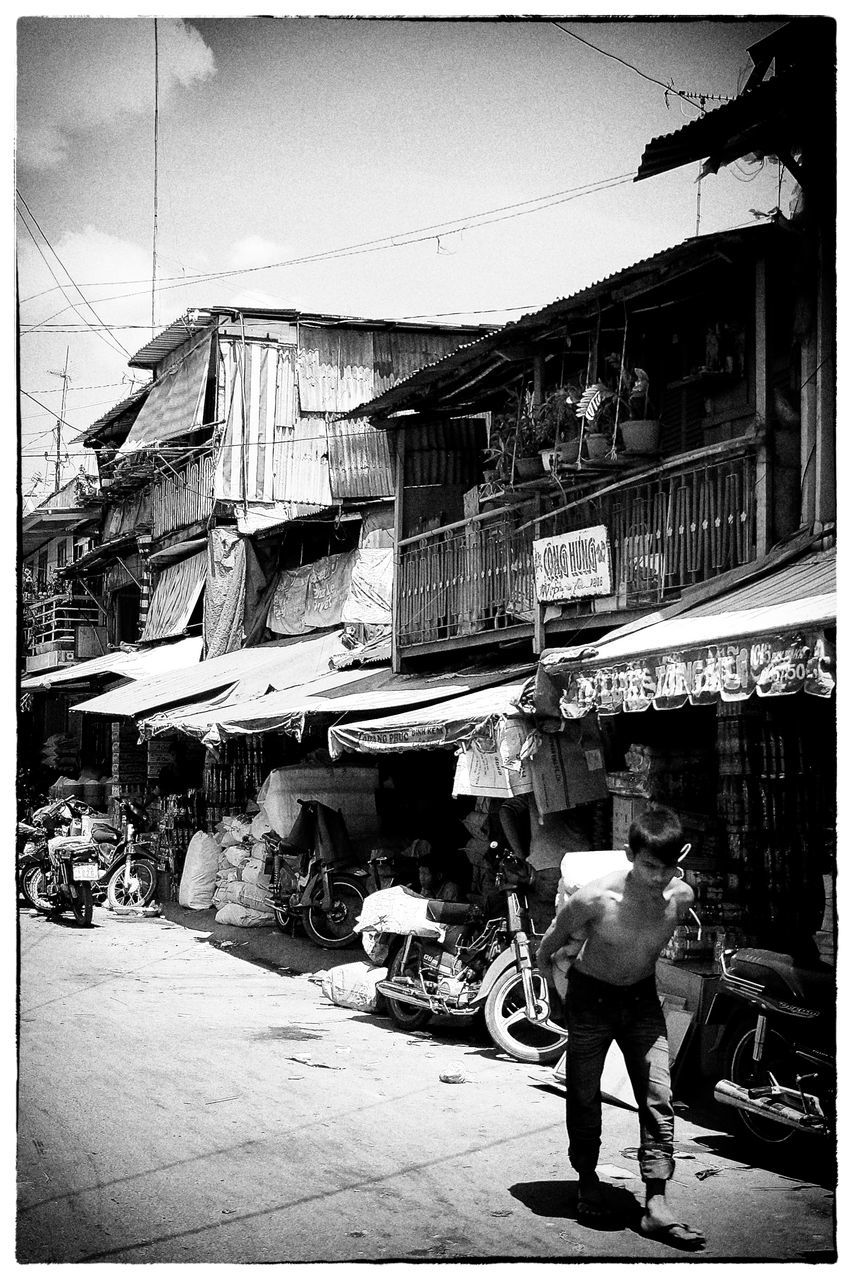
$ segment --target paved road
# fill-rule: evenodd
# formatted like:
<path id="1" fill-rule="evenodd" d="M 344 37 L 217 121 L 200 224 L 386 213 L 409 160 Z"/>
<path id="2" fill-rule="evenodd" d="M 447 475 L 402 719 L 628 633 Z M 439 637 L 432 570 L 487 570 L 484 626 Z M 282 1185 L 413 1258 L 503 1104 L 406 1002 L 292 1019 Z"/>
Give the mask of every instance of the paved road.
<path id="1" fill-rule="evenodd" d="M 548 1070 L 511 1062 L 456 1026 L 408 1037 L 383 1020 L 330 1006 L 305 973 L 328 967 L 338 957 L 271 930 L 212 930 L 212 915 L 169 910 L 172 919 L 124 922 L 97 907 L 91 931 L 20 913 L 21 953 L 18 1259 L 23 1262 L 242 1262 L 507 1259 L 828 1260 L 833 1249 L 832 1192 L 812 1176 L 746 1166 L 725 1134 L 681 1119 L 673 1202 L 686 1219 L 707 1232 L 706 1254 L 683 1255 L 637 1234 L 636 1115 L 608 1105 L 602 1163 L 619 1171 L 613 1201 L 625 1208 L 625 1226 L 606 1232 L 581 1226 L 574 1220 L 574 1182 L 564 1157 L 563 1098 Z M 465 1084 L 441 1083 L 441 1073 L 462 1073 Z"/>

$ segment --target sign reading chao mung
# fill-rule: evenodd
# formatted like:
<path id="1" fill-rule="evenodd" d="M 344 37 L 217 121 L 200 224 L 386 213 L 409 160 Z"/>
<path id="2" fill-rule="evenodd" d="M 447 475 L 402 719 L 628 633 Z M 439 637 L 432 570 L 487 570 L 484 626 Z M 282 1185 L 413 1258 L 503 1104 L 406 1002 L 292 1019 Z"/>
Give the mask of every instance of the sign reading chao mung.
<path id="1" fill-rule="evenodd" d="M 611 553 L 606 526 L 595 526 L 572 532 L 535 540 L 533 544 L 534 571 L 537 599 L 541 602 L 555 602 L 593 596 L 606 596 L 612 594 Z"/>

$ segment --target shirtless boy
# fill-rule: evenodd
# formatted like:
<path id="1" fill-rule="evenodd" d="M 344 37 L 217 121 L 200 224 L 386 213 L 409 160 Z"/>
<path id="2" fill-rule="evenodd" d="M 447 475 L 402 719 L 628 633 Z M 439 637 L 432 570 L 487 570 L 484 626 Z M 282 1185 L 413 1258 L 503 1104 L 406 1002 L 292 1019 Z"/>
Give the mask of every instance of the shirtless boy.
<path id="1" fill-rule="evenodd" d="M 553 956 L 562 947 L 583 940 L 569 974 L 567 1001 L 567 1124 L 570 1162 L 578 1174 L 578 1220 L 590 1224 L 605 1222 L 609 1216 L 596 1172 L 601 1138 L 601 1074 L 610 1044 L 615 1041 L 622 1051 L 639 1111 L 641 1135 L 640 1168 L 646 1191 L 646 1205 L 639 1229 L 645 1234 L 687 1251 L 704 1247 L 704 1235 L 675 1220 L 666 1200 L 666 1186 L 674 1171 L 673 1150 L 674 1115 L 672 1106 L 666 1030 L 655 982 L 655 966 L 660 952 L 691 908 L 694 893 L 681 877 L 677 863 L 684 850 L 684 835 L 678 815 L 661 806 L 644 812 L 631 825 L 626 853 L 629 865 L 577 889 L 552 923 L 538 947 L 537 964 L 547 982 L 552 982 Z"/>

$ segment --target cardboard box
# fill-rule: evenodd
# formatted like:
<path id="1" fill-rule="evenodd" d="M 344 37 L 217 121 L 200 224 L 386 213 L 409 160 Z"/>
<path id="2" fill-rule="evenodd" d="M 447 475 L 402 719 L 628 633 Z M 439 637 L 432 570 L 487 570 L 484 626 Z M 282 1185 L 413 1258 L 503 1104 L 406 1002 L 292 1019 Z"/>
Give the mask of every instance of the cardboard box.
<path id="1" fill-rule="evenodd" d="M 543 814 L 561 811 L 581 804 L 608 798 L 608 792 L 600 731 L 596 719 L 591 715 L 568 723 L 563 731 L 557 734 L 543 734 L 538 748 L 531 762 L 533 790 L 539 812 Z"/>
<path id="2" fill-rule="evenodd" d="M 466 795 L 496 797 L 510 797 L 529 793 L 534 788 L 529 767 L 522 766 L 520 773 L 503 767 L 497 751 L 485 749 L 473 741 L 466 745 L 458 756 L 452 795 Z"/>

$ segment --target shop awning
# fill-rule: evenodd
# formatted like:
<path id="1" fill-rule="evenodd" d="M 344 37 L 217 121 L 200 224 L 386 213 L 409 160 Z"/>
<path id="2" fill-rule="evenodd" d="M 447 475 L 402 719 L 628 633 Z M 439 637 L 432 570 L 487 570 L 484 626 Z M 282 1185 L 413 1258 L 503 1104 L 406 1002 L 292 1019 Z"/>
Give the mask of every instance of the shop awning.
<path id="1" fill-rule="evenodd" d="M 205 395 L 211 356 L 211 337 L 208 333 L 181 359 L 165 372 L 152 386 L 148 396 L 118 452 L 122 456 L 153 447 L 162 442 L 191 433 L 202 426 Z"/>
<path id="2" fill-rule="evenodd" d="M 99 676 L 112 676 L 135 680 L 144 679 L 160 673 L 198 664 L 201 655 L 202 637 L 189 637 L 173 643 L 146 650 L 125 651 L 118 650 L 41 675 L 21 680 L 20 687 L 24 691 L 45 690 L 57 685 L 71 685 L 84 682 Z"/>
<path id="3" fill-rule="evenodd" d="M 141 639 L 145 642 L 164 639 L 184 632 L 204 587 L 207 559 L 206 552 L 203 551 L 171 565 L 161 571 L 154 586 Z"/>
<path id="4" fill-rule="evenodd" d="M 379 753 L 446 747 L 482 736 L 492 736 L 498 722 L 503 718 L 521 714 L 516 703 L 528 681 L 524 678 L 477 690 L 398 714 L 333 726 L 328 733 L 329 750 L 334 759 L 346 752 Z"/>
<path id="5" fill-rule="evenodd" d="M 336 718 L 344 715 L 386 711 L 438 702 L 444 705 L 449 695 L 468 695 L 473 688 L 481 691 L 488 705 L 493 705 L 492 686 L 507 679 L 508 670 L 435 676 L 397 675 L 386 667 L 366 672 L 357 670 L 335 671 L 301 686 L 238 702 L 227 699 L 217 706 L 176 708 L 167 714 L 146 719 L 141 726 L 142 732 L 154 733 L 177 730 L 213 746 L 228 737 L 273 732 L 287 733 L 301 739 L 308 719 L 320 717 Z M 521 668 L 509 669 L 516 675 Z"/>
<path id="6" fill-rule="evenodd" d="M 105 715 L 111 718 L 133 718 L 155 709 L 187 703 L 192 699 L 230 692 L 245 698 L 269 691 L 301 684 L 329 671 L 329 658 L 342 651 L 338 629 L 315 636 L 294 638 L 237 651 L 204 661 L 178 672 L 167 672 L 157 677 L 138 681 L 76 705 L 73 710 Z"/>
<path id="7" fill-rule="evenodd" d="M 675 616 L 626 627 L 590 646 L 546 651 L 540 658 L 535 703 L 539 714 L 578 718 L 594 710 L 601 714 L 658 709 L 744 700 L 754 693 L 762 697 L 804 692 L 827 697 L 835 687 L 835 648 L 827 633 L 836 621 L 835 553 L 822 551 L 717 598 L 696 605 Z"/>

